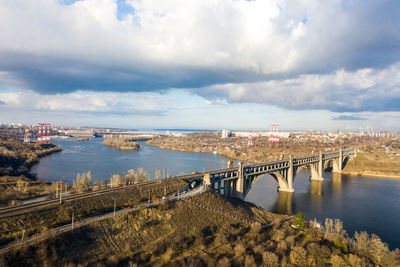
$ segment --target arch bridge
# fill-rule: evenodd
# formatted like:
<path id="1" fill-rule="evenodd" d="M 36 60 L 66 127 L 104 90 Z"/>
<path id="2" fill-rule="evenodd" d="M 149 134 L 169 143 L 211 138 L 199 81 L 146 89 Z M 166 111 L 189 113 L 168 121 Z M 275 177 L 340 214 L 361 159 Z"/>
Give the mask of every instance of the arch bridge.
<path id="1" fill-rule="evenodd" d="M 202 183 L 208 186 L 219 193 L 231 197 L 244 199 L 252 187 L 263 175 L 268 174 L 272 176 L 277 182 L 279 191 L 290 192 L 294 192 L 293 182 L 296 175 L 300 170 L 306 168 L 310 171 L 312 180 L 323 180 L 322 174 L 324 169 L 330 168 L 334 172 L 341 172 L 348 160 L 353 159 L 356 155 L 356 150 L 352 149 L 341 150 L 316 154 L 306 156 L 296 157 L 291 156 L 287 159 L 254 164 L 244 166 L 243 162 L 239 162 L 238 167 L 228 166 L 228 169 L 215 170 L 208 172 L 191 174 L 180 177 L 192 186 Z"/>

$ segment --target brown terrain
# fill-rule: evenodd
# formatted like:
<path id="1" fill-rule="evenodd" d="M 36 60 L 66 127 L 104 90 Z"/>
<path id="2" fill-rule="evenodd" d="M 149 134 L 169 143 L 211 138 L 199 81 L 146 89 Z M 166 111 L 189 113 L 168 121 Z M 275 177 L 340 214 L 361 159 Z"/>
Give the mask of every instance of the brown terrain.
<path id="1" fill-rule="evenodd" d="M 192 133 L 181 136 L 159 136 L 147 142 L 147 144 L 166 149 L 200 152 L 215 152 L 226 157 L 240 160 L 248 162 L 263 162 L 286 158 L 290 155 L 295 156 L 307 155 L 315 153 L 338 150 L 340 148 L 344 149 L 349 148 L 356 149 L 360 152 L 354 161 L 349 162 L 343 172 L 349 174 L 392 176 L 395 177 L 400 175 L 400 140 L 397 136 L 393 137 L 377 137 L 352 135 L 344 135 L 334 138 L 328 138 L 321 134 L 296 134 L 286 139 L 281 139 L 278 144 L 269 143 L 269 137 L 253 137 L 254 143 L 253 147 L 247 147 L 248 139 L 245 137 L 237 137 L 221 138 L 220 132 L 209 132 L 205 133 Z"/>

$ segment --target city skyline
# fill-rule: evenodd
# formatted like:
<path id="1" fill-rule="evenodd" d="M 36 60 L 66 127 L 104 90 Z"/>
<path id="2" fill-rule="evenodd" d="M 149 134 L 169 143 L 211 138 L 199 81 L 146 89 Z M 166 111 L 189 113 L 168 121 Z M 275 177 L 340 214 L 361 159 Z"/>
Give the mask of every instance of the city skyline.
<path id="1" fill-rule="evenodd" d="M 399 21 L 400 3 L 393 1 L 332 1 L 326 2 L 278 1 L 193 1 L 81 0 L 46 0 L 36 1 L 21 0 L 0 2 L 0 31 L 0 122 L 31 124 L 44 121 L 57 125 L 145 129 L 162 128 L 264 130 L 271 124 L 280 124 L 283 129 L 316 130 L 355 130 L 361 127 L 372 127 L 376 130 L 398 131 L 400 120 L 400 41 Z"/>

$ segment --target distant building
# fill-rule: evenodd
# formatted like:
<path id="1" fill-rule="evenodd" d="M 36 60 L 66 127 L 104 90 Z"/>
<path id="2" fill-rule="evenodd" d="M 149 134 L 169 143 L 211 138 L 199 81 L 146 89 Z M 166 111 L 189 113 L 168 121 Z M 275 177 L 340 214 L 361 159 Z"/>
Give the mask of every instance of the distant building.
<path id="1" fill-rule="evenodd" d="M 220 137 L 225 138 L 227 138 L 232 136 L 232 135 L 231 131 L 227 130 L 222 130 L 222 136 Z"/>

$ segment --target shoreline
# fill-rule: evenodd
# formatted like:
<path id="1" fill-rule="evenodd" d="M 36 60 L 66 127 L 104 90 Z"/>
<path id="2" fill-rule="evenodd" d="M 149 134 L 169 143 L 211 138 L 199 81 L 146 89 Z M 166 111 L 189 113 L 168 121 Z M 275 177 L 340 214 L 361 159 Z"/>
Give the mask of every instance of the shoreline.
<path id="1" fill-rule="evenodd" d="M 174 151 L 188 152 L 203 153 L 209 153 L 214 154 L 214 151 L 202 151 L 190 150 L 178 148 L 171 148 L 159 146 L 154 144 L 150 144 L 146 142 L 146 146 L 147 145 L 163 149 Z M 215 150 L 216 154 L 217 154 L 231 160 L 236 160 L 244 162 L 251 162 L 250 160 L 238 158 L 230 157 L 224 154 L 217 150 Z M 263 163 L 261 162 L 252 162 L 255 163 Z"/>
<path id="2" fill-rule="evenodd" d="M 382 174 L 375 173 L 369 172 L 362 172 L 348 171 L 344 170 L 343 172 L 342 170 L 342 174 L 346 175 L 355 176 L 367 177 L 374 176 L 373 178 L 385 178 L 396 179 L 400 179 L 400 175 Z"/>
<path id="3" fill-rule="evenodd" d="M 396 179 L 400 179 L 400 175 L 390 174 L 375 173 L 366 171 L 359 172 L 355 171 L 349 171 L 343 170 L 341 174 L 355 176 L 367 177 L 374 176 L 374 178 L 381 178 Z M 161 149 L 165 149 L 175 151 L 189 152 L 204 153 L 212 153 L 214 152 L 204 151 L 199 151 L 176 148 L 173 148 L 158 146 L 154 144 L 148 144 L 146 141 L 146 144 L 152 146 L 157 147 Z M 232 160 L 237 160 L 246 162 L 250 162 L 248 160 L 236 158 L 229 157 L 222 153 L 220 153 L 217 149 L 216 153 L 219 155 Z M 259 162 L 254 162 L 257 163 L 261 163 Z"/>

